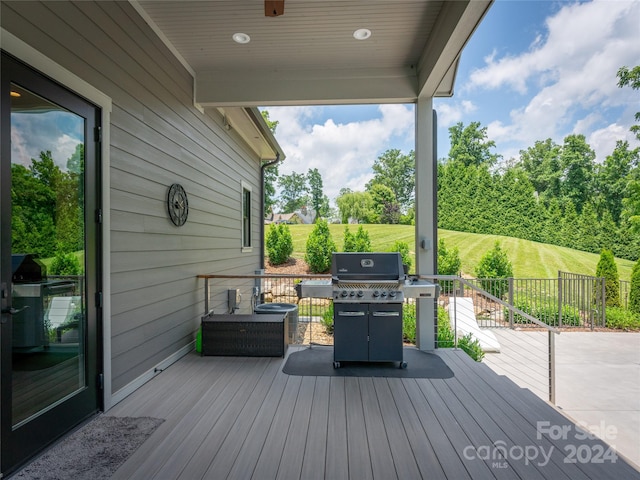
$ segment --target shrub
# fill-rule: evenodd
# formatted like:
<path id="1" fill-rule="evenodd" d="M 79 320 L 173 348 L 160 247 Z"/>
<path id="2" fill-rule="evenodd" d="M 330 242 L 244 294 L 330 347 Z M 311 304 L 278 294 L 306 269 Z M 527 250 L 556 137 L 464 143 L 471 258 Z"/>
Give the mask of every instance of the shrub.
<path id="1" fill-rule="evenodd" d="M 599 261 L 596 268 L 596 277 L 605 277 L 605 305 L 608 307 L 620 307 L 619 277 L 613 254 L 610 250 L 603 249 L 601 253 Z M 601 296 L 600 292 L 595 292 L 598 298 Z"/>
<path id="2" fill-rule="evenodd" d="M 546 304 L 540 305 L 531 305 L 524 301 L 516 301 L 514 306 L 544 323 L 551 326 L 559 326 L 559 315 L 557 305 L 550 305 Z M 581 325 L 580 313 L 578 309 L 565 304 L 562 308 L 562 325 L 576 326 Z M 514 314 L 514 323 L 529 323 L 529 320 L 518 314 Z M 508 319 L 509 311 L 506 307 L 503 310 L 505 319 Z"/>
<path id="3" fill-rule="evenodd" d="M 438 306 L 437 345 L 438 348 L 453 348 L 455 344 L 455 338 L 453 330 L 451 327 L 448 313 L 442 306 Z"/>
<path id="4" fill-rule="evenodd" d="M 449 315 L 444 308 L 438 306 L 437 348 L 453 348 L 455 345 L 455 335 L 450 323 Z M 485 354 L 481 347 L 478 339 L 474 339 L 472 334 L 468 332 L 468 334 L 458 339 L 458 347 L 460 348 L 472 358 L 479 363 L 483 359 Z"/>
<path id="5" fill-rule="evenodd" d="M 81 275 L 82 269 L 78 257 L 73 253 L 57 253 L 48 270 L 50 275 Z"/>
<path id="6" fill-rule="evenodd" d="M 632 271 L 630 283 L 629 302 L 629 310 L 639 315 L 640 315 L 640 259 L 638 259 L 633 268 Z"/>
<path id="7" fill-rule="evenodd" d="M 268 231 L 266 241 L 265 243 L 269 260 L 272 265 L 279 265 L 285 263 L 289 258 L 293 252 L 293 242 L 289 227 L 285 224 L 278 224 L 280 225 L 271 224 Z"/>
<path id="8" fill-rule="evenodd" d="M 640 330 L 640 314 L 634 312 L 620 307 L 606 307 L 606 327 L 611 328 L 625 330 Z"/>
<path id="9" fill-rule="evenodd" d="M 332 253 L 336 251 L 336 247 L 331 237 L 327 221 L 322 219 L 316 223 L 314 228 L 308 237 L 306 244 L 305 260 L 312 273 L 325 273 L 330 269 L 332 258 Z"/>
<path id="10" fill-rule="evenodd" d="M 360 225 L 355 235 L 351 233 L 348 226 L 345 226 L 344 234 L 343 249 L 344 252 L 371 252 L 371 243 L 368 232 Z"/>
<path id="11" fill-rule="evenodd" d="M 458 248 L 456 247 L 450 250 L 447 249 L 444 240 L 440 239 L 438 242 L 437 262 L 438 270 L 438 274 L 443 275 L 457 275 L 460 273 L 461 265 L 461 261 Z M 453 289 L 453 281 L 441 281 L 440 284 L 444 293 L 450 293 Z"/>
<path id="12" fill-rule="evenodd" d="M 403 337 L 405 341 L 411 343 L 416 344 L 416 304 L 405 304 L 403 308 Z"/>
<path id="13" fill-rule="evenodd" d="M 477 362 L 481 362 L 485 354 L 481 347 L 478 339 L 474 339 L 472 333 L 467 334 L 458 340 L 458 347 L 464 351 L 473 359 Z"/>
<path id="14" fill-rule="evenodd" d="M 344 229 L 343 246 L 343 252 L 356 252 L 356 243 L 354 234 L 350 230 L 347 224 Z"/>
<path id="15" fill-rule="evenodd" d="M 322 315 L 321 322 L 325 328 L 327 334 L 333 334 L 334 328 L 334 309 L 333 302 L 331 302 L 328 308 L 324 311 Z"/>
<path id="16" fill-rule="evenodd" d="M 482 288 L 496 297 L 501 298 L 508 292 L 508 282 L 507 278 L 513 276 L 513 272 L 512 265 L 507 256 L 506 252 L 502 250 L 499 241 L 496 241 L 493 249 L 487 252 L 481 259 L 479 264 L 475 270 L 476 277 L 481 279 Z"/>
<path id="17" fill-rule="evenodd" d="M 371 243 L 368 232 L 364 229 L 362 225 L 360 225 L 355 235 L 355 244 L 356 252 L 370 252 L 372 251 L 371 247 Z"/>
<path id="18" fill-rule="evenodd" d="M 407 242 L 400 241 L 396 241 L 393 246 L 391 250 L 393 252 L 399 252 L 401 256 L 403 264 L 407 266 L 407 271 L 409 271 L 411 267 L 412 263 L 412 259 L 411 259 L 409 250 L 409 246 Z"/>

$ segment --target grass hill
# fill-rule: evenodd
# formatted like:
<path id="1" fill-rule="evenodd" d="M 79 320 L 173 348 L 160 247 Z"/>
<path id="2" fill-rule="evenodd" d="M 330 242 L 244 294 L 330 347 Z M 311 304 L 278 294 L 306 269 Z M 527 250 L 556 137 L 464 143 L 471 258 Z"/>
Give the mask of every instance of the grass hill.
<path id="1" fill-rule="evenodd" d="M 484 254 L 493 247 L 495 241 L 499 240 L 513 265 L 514 278 L 556 278 L 558 270 L 594 276 L 599 255 L 557 246 L 510 237 L 443 230 L 438 230 L 439 239 L 444 239 L 448 248 L 458 247 L 462 264 L 463 273 L 473 275 L 474 269 Z M 414 227 L 403 225 L 375 225 L 362 225 L 368 231 L 373 251 L 389 251 L 397 240 L 409 243 L 410 250 L 414 245 Z M 307 238 L 314 225 L 290 225 L 294 248 L 293 257 L 304 258 Z M 616 259 L 618 271 L 621 280 L 630 280 L 631 272 L 634 262 L 623 259 Z M 338 249 L 342 250 L 345 225 L 331 224 L 330 231 Z M 349 225 L 350 231 L 356 233 L 358 225 Z"/>

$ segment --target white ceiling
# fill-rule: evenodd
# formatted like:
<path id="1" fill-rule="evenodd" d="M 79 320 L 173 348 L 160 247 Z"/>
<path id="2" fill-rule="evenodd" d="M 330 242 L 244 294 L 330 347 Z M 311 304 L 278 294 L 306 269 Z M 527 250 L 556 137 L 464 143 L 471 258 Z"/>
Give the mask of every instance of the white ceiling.
<path id="1" fill-rule="evenodd" d="M 172 1 L 168 0 L 132 0 L 133 4 L 193 74 L 196 88 L 195 101 L 202 106 L 250 106 L 413 102 L 420 96 L 446 96 L 452 94 L 458 60 L 463 47 L 489 7 L 492 0 L 454 1 L 416 0 L 285 0 L 284 16 L 265 17 L 263 0 Z M 368 40 L 355 40 L 352 33 L 359 28 L 367 28 L 373 33 Z M 252 41 L 243 45 L 233 42 L 232 35 L 239 32 L 248 34 Z"/>

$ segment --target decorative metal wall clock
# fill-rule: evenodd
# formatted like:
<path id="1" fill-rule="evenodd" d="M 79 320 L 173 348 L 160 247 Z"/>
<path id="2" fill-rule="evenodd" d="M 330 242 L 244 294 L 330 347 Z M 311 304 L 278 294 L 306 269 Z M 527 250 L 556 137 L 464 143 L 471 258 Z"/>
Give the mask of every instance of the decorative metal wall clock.
<path id="1" fill-rule="evenodd" d="M 179 184 L 172 184 L 169 189 L 167 200 L 168 211 L 171 221 L 177 226 L 181 226 L 185 224 L 188 216 L 188 204 L 187 195 L 183 187 Z"/>

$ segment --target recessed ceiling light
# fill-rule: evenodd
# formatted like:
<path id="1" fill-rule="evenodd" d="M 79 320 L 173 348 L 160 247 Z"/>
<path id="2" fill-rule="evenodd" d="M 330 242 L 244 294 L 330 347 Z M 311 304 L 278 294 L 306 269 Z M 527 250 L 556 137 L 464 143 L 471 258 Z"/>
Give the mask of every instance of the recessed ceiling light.
<path id="1" fill-rule="evenodd" d="M 13 91 L 10 92 L 10 96 L 16 98 L 22 97 L 21 96 L 21 94 L 19 92 L 11 90 Z"/>
<path id="2" fill-rule="evenodd" d="M 238 32 L 240 33 L 235 33 L 232 35 L 232 39 L 237 43 L 242 44 L 246 44 L 250 42 L 250 36 L 244 33 Z"/>
<path id="3" fill-rule="evenodd" d="M 353 33 L 353 37 L 358 40 L 364 40 L 369 38 L 372 34 L 370 30 L 368 29 L 363 28 L 357 30 Z"/>

